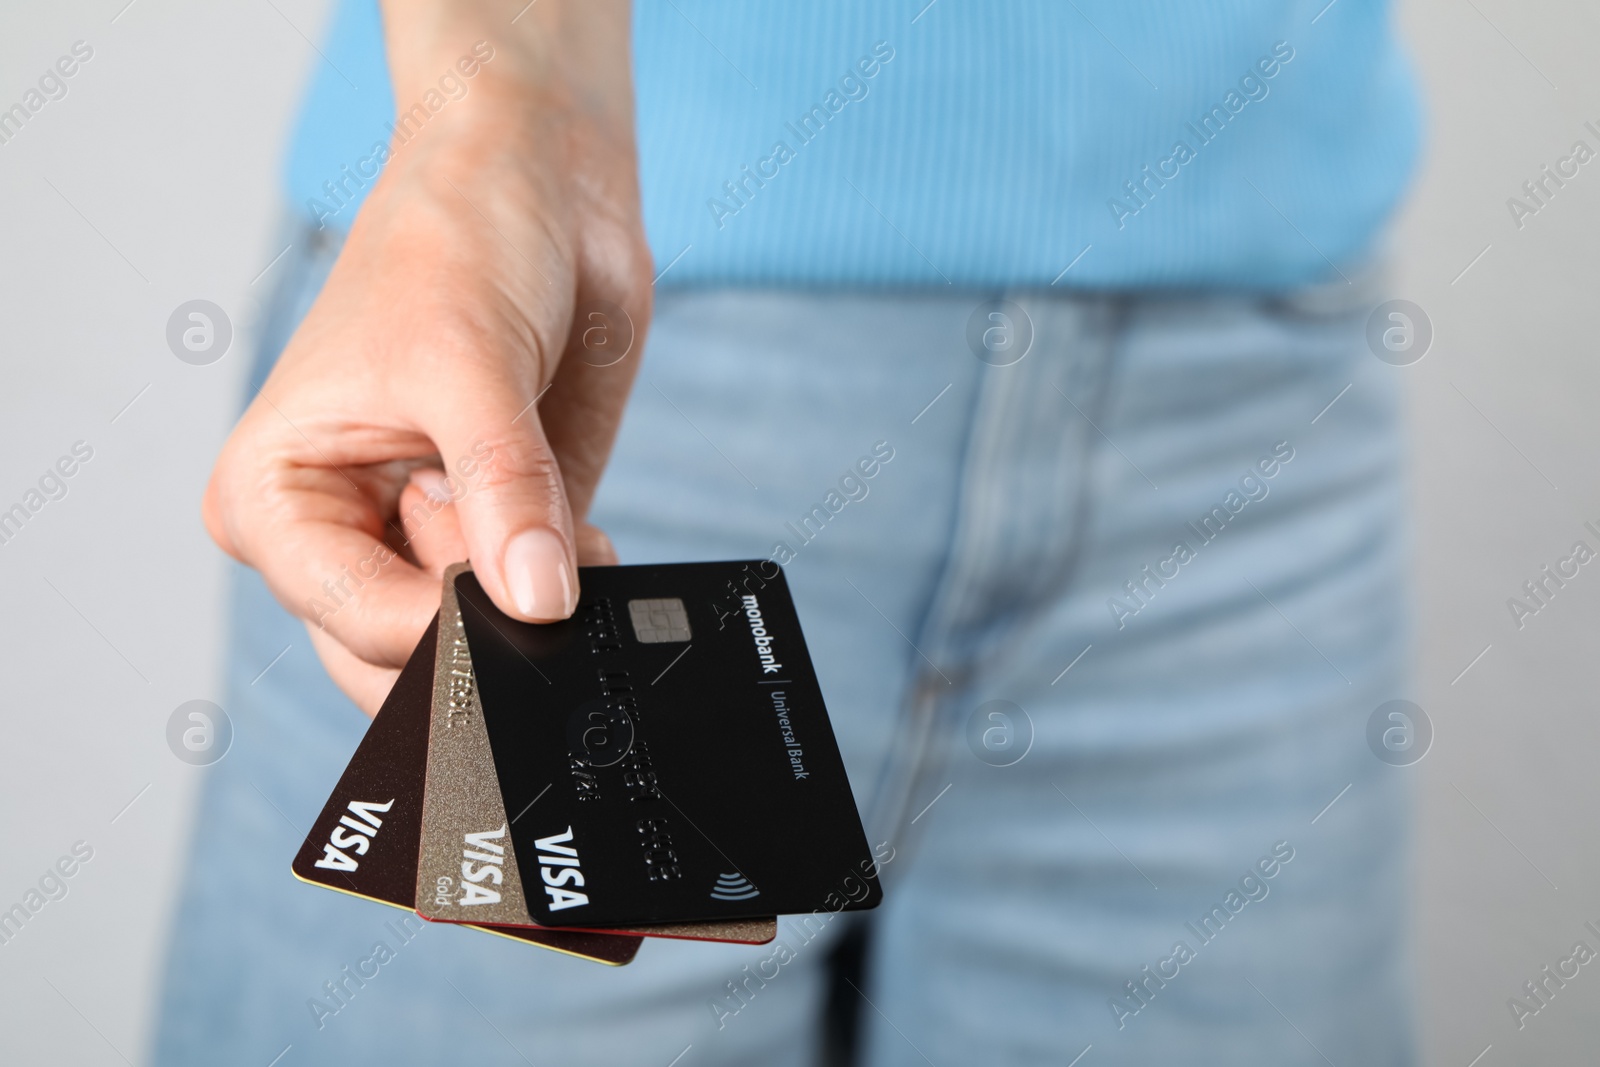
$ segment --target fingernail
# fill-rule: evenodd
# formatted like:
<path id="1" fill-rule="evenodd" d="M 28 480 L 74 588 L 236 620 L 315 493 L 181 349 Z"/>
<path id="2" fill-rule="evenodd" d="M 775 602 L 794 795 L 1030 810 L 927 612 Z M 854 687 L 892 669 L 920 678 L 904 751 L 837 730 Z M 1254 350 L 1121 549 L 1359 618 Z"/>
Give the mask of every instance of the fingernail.
<path id="1" fill-rule="evenodd" d="M 430 498 L 435 502 L 441 504 L 450 502 L 453 498 L 450 481 L 442 472 L 432 468 L 419 468 L 411 472 L 410 480 Z"/>
<path id="2" fill-rule="evenodd" d="M 575 607 L 574 583 L 564 542 L 554 531 L 543 527 L 532 527 L 514 536 L 507 545 L 503 563 L 507 590 L 519 613 L 532 619 L 553 620 L 568 618 Z"/>

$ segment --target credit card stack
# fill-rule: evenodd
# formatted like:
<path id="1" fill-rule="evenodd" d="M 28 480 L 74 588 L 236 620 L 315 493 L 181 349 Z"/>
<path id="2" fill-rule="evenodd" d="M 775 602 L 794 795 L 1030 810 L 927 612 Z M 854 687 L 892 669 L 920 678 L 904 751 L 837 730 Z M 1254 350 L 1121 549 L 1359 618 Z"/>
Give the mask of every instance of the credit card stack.
<path id="1" fill-rule="evenodd" d="M 756 944 L 774 939 L 777 915 L 873 908 L 882 891 L 784 576 L 775 563 L 759 561 L 581 568 L 581 598 L 572 619 L 552 624 L 525 624 L 497 610 L 466 563 L 446 572 L 439 615 L 415 649 L 291 866 L 301 880 L 597 962 L 626 965 L 647 936 Z"/>

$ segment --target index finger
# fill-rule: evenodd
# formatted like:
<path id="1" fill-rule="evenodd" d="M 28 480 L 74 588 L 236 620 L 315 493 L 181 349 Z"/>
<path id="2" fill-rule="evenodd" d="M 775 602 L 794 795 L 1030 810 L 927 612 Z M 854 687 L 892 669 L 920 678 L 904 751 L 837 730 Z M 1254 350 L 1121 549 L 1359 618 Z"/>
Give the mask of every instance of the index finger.
<path id="1" fill-rule="evenodd" d="M 279 461 L 240 469 L 226 455 L 216 474 L 217 508 L 230 546 L 242 561 L 258 569 L 279 603 L 312 626 L 326 630 L 353 654 L 372 665 L 402 667 L 439 604 L 438 581 L 403 558 L 384 538 L 390 530 L 375 494 L 361 486 L 346 472 L 324 467 L 305 467 Z"/>

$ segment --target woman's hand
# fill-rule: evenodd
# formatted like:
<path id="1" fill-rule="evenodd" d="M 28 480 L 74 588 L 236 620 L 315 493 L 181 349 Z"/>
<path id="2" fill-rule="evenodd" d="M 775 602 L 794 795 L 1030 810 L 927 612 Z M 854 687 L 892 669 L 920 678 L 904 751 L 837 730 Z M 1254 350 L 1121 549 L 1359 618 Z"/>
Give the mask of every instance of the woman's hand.
<path id="1" fill-rule="evenodd" d="M 282 605 L 303 618 L 330 675 L 369 714 L 375 712 L 439 603 L 439 575 L 448 563 L 469 557 L 484 588 L 503 611 L 529 621 L 567 618 L 577 602 L 576 563 L 614 561 L 607 541 L 583 521 L 608 455 L 637 364 L 650 309 L 650 261 L 639 214 L 625 2 L 540 0 L 511 22 L 519 4 L 389 0 L 384 12 L 396 99 L 403 114 L 482 40 L 493 53 L 452 101 L 393 153 L 356 220 L 326 286 L 221 452 L 202 506 L 208 531 L 229 554 L 259 569 Z M 631 340 L 628 358 L 606 365 Z"/>

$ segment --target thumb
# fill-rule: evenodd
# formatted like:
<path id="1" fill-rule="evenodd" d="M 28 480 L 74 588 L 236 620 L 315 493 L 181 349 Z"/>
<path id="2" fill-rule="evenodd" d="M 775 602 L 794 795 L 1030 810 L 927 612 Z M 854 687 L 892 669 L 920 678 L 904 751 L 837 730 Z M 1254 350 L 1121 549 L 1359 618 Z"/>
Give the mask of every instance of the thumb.
<path id="1" fill-rule="evenodd" d="M 545 437 L 534 402 L 538 394 L 534 382 L 489 375 L 500 380 L 462 380 L 463 388 L 440 398 L 424 428 L 438 447 L 448 473 L 460 483 L 454 502 L 467 552 L 480 583 L 501 611 L 524 621 L 545 622 L 568 618 L 575 609 L 578 593 L 573 522 L 560 469 Z"/>

